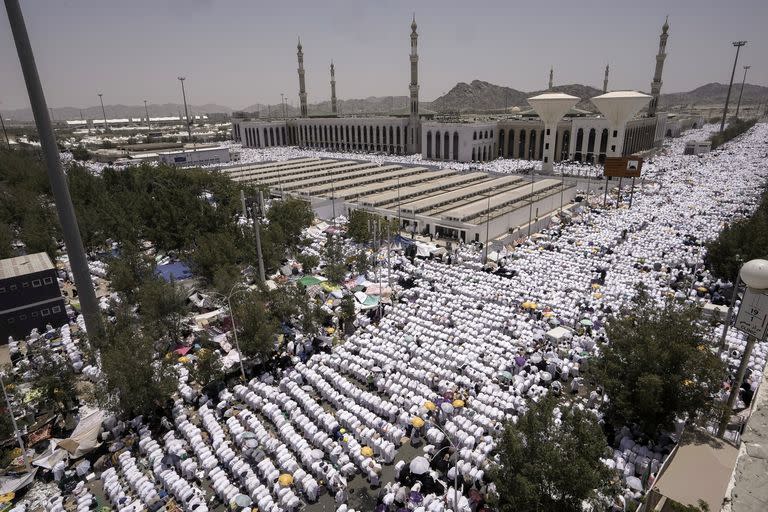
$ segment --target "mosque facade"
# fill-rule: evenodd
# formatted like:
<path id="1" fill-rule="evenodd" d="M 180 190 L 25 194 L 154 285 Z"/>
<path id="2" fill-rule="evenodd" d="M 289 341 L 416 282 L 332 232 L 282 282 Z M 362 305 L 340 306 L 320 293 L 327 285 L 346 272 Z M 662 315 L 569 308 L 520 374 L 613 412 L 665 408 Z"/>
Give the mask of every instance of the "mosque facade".
<path id="1" fill-rule="evenodd" d="M 485 122 L 444 122 L 431 120 L 419 110 L 418 55 L 417 24 L 414 18 L 411 24 L 409 61 L 410 65 L 409 104 L 407 112 L 401 116 L 339 117 L 336 112 L 335 80 L 334 67 L 331 63 L 332 114 L 325 116 L 308 116 L 302 46 L 299 39 L 297 49 L 300 109 L 300 118 L 279 120 L 232 119 L 232 138 L 246 147 L 263 148 L 278 146 L 295 146 L 318 149 L 371 152 L 396 155 L 421 154 L 424 159 L 466 162 L 483 162 L 501 158 L 540 160 L 543 153 L 544 124 L 531 111 L 509 118 Z M 660 38 L 648 115 L 630 120 L 627 125 L 623 149 L 624 155 L 648 150 L 661 145 L 665 136 L 676 136 L 685 129 L 702 124 L 700 119 L 675 117 L 656 112 L 661 88 L 661 75 L 666 52 L 669 24 L 665 21 Z M 555 144 L 555 161 L 569 160 L 593 163 L 603 162 L 607 152 L 608 120 L 586 111 L 575 111 L 560 121 L 557 128 Z M 608 70 L 606 66 L 603 89 L 607 90 Z M 550 75 L 550 89 L 552 85 L 552 69 Z"/>

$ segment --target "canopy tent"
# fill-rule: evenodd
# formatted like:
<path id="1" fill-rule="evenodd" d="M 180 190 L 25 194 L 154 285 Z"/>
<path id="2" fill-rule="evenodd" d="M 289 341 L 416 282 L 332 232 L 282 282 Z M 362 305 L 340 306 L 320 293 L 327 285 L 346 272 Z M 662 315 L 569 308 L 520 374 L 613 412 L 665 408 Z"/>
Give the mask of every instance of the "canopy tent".
<path id="1" fill-rule="evenodd" d="M 309 275 L 303 277 L 298 280 L 298 283 L 308 287 L 314 285 L 321 283 L 327 280 L 327 279 L 320 276 Z"/>
<path id="2" fill-rule="evenodd" d="M 192 278 L 193 274 L 189 266 L 182 262 L 175 262 L 163 265 L 158 265 L 155 270 L 155 274 L 160 276 L 165 282 L 170 282 L 172 279 L 177 281 Z"/>
<path id="3" fill-rule="evenodd" d="M 83 407 L 80 410 L 81 418 L 69 438 L 59 441 L 56 445 L 66 450 L 70 454 L 71 458 L 76 459 L 92 451 L 100 445 L 99 437 L 102 431 L 102 423 L 105 417 L 105 411 Z"/>
<path id="4" fill-rule="evenodd" d="M 570 330 L 562 326 L 558 326 L 546 332 L 546 337 L 554 342 L 558 342 L 572 337 L 572 334 Z"/>

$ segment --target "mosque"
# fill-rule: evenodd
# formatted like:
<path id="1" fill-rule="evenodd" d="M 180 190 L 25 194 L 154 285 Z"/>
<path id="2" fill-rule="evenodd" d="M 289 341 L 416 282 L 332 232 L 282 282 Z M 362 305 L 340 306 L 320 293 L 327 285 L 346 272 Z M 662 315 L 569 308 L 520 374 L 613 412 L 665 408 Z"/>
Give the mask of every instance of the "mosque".
<path id="1" fill-rule="evenodd" d="M 264 148 L 275 146 L 289 146 L 346 151 L 360 151 L 399 155 L 420 153 L 424 159 L 466 162 L 484 162 L 501 157 L 518 159 L 541 160 L 544 149 L 544 124 L 533 111 L 516 112 L 513 117 L 486 122 L 444 122 L 432 120 L 433 115 L 420 112 L 419 101 L 417 24 L 414 15 L 410 36 L 410 64 L 409 109 L 401 116 L 359 117 L 339 117 L 337 110 L 335 71 L 331 63 L 331 114 L 322 116 L 308 116 L 303 49 L 300 39 L 297 48 L 300 107 L 300 117 L 295 119 L 267 120 L 232 118 L 232 137 L 245 147 Z M 654 76 L 651 86 L 651 99 L 646 115 L 631 119 L 627 124 L 621 153 L 625 155 L 644 151 L 660 146 L 665 136 L 677 136 L 682 130 L 702 124 L 700 118 L 672 116 L 657 112 L 669 25 L 665 20 L 660 38 Z M 593 163 L 602 162 L 608 153 L 609 123 L 606 118 L 573 108 L 557 125 L 554 144 L 554 161 L 570 160 Z M 602 92 L 607 92 L 609 70 L 606 66 Z M 550 70 L 550 89 L 553 85 L 553 74 Z"/>

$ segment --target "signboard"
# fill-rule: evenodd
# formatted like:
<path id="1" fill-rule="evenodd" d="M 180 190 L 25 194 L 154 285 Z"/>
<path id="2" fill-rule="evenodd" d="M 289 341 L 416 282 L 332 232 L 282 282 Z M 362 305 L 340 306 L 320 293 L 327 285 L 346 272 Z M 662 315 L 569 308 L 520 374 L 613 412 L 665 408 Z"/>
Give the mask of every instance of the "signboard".
<path id="1" fill-rule="evenodd" d="M 605 157 L 604 174 L 607 177 L 633 178 L 640 177 L 643 160 L 642 158 L 635 156 L 626 156 L 622 157 Z"/>
<path id="2" fill-rule="evenodd" d="M 747 288 L 741 303 L 737 317 L 735 327 L 740 330 L 754 337 L 759 341 L 764 339 L 768 325 L 768 294 L 764 292 L 760 292 Z"/>

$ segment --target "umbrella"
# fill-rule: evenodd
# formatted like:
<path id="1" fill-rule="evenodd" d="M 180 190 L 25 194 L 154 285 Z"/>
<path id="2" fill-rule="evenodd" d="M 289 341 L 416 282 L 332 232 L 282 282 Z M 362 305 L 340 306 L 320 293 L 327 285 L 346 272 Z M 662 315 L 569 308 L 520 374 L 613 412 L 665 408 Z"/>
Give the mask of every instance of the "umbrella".
<path id="1" fill-rule="evenodd" d="M 501 371 L 497 373 L 497 377 L 500 379 L 507 380 L 512 380 L 513 376 L 511 372 L 507 371 Z M 523 359 L 522 363 L 517 364 L 522 367 L 524 364 L 524 360 L 525 359 L 521 358 L 519 359 Z"/>
<path id="2" fill-rule="evenodd" d="M 426 401 L 424 404 L 424 407 L 428 410 L 432 411 L 436 410 L 436 405 L 434 402 L 430 401 Z"/>
<path id="3" fill-rule="evenodd" d="M 425 423 L 423 419 L 419 417 L 414 417 L 411 419 L 411 423 L 414 427 L 419 428 L 423 427 Z"/>
<path id="4" fill-rule="evenodd" d="M 598 293 L 594 293 L 593 296 L 594 298 L 599 299 L 603 297 L 603 294 L 599 292 Z"/>
<path id="5" fill-rule="evenodd" d="M 600 288 L 601 286 L 601 285 L 597 283 L 593 283 L 591 286 L 593 290 L 596 290 Z"/>
<path id="6" fill-rule="evenodd" d="M 580 324 L 586 326 L 593 326 L 593 322 L 590 320 L 585 318 L 580 321 Z"/>
<path id="7" fill-rule="evenodd" d="M 294 479 L 290 474 L 284 473 L 279 476 L 278 480 L 279 484 L 283 487 L 287 487 L 291 485 L 293 483 Z"/>
<path id="8" fill-rule="evenodd" d="M 440 407 L 441 411 L 446 414 L 450 414 L 454 412 L 454 408 L 452 404 L 453 403 L 445 402 L 440 405 Z"/>
<path id="9" fill-rule="evenodd" d="M 310 453 L 311 456 L 313 460 L 322 460 L 324 456 L 324 452 L 322 450 L 318 449 L 313 449 Z"/>
<path id="10" fill-rule="evenodd" d="M 521 356 L 517 356 L 514 360 L 516 365 L 521 367 L 525 365 L 526 361 L 525 357 Z"/>
<path id="11" fill-rule="evenodd" d="M 363 446 L 361 449 L 361 455 L 362 455 L 366 457 L 373 457 L 374 453 L 373 449 L 371 447 L 367 446 Z"/>
<path id="12" fill-rule="evenodd" d="M 244 443 L 245 448 L 249 449 L 253 449 L 257 447 L 259 442 L 255 439 L 246 439 Z"/>
<path id="13" fill-rule="evenodd" d="M 419 504 L 423 501 L 423 497 L 419 492 L 415 491 L 411 491 L 409 495 L 409 501 L 410 501 L 415 504 Z"/>
<path id="14" fill-rule="evenodd" d="M 637 477 L 631 476 L 626 478 L 626 484 L 629 488 L 637 491 L 641 491 L 643 488 L 642 481 Z"/>
<path id="15" fill-rule="evenodd" d="M 252 499 L 248 496 L 244 494 L 238 494 L 230 501 L 236 506 L 232 508 L 242 508 L 249 507 L 252 503 Z"/>
<path id="16" fill-rule="evenodd" d="M 461 408 L 465 406 L 465 402 L 463 400 L 459 399 L 453 401 L 452 406 L 455 408 Z"/>
<path id="17" fill-rule="evenodd" d="M 409 467 L 411 473 L 417 475 L 425 474 L 429 469 L 429 461 L 425 457 L 421 456 L 417 456 L 410 462 Z"/>
<path id="18" fill-rule="evenodd" d="M 257 437 L 255 433 L 251 431 L 246 431 L 242 433 L 242 437 L 240 437 L 244 440 L 250 439 L 254 439 Z"/>
<path id="19" fill-rule="evenodd" d="M 381 368 L 378 366 L 373 366 L 375 367 L 371 368 L 371 371 L 375 373 L 383 372 L 382 368 Z"/>

